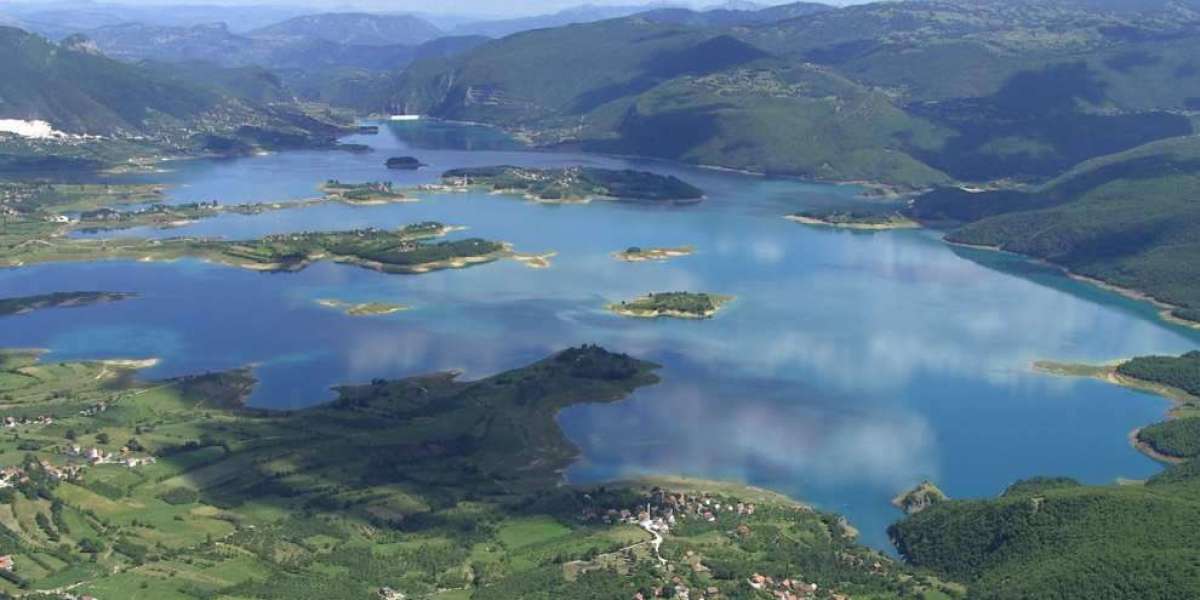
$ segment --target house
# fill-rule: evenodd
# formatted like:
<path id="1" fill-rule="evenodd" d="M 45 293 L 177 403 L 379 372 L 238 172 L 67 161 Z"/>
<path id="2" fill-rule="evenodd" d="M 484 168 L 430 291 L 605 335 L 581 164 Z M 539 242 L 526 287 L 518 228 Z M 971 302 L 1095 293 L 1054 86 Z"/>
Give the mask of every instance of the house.
<path id="1" fill-rule="evenodd" d="M 2 555 L 0 558 L 0 571 L 13 572 L 15 567 L 13 557 L 9 555 Z"/>

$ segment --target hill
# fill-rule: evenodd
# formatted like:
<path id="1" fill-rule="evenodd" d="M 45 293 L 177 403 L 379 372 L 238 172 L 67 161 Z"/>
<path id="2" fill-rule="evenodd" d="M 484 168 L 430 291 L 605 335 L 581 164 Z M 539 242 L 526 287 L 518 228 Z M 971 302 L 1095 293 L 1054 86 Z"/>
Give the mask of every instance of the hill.
<path id="1" fill-rule="evenodd" d="M 254 38 L 275 38 L 302 37 L 322 40 L 343 45 L 372 46 L 407 45 L 412 46 L 431 41 L 443 35 L 442 31 L 431 23 L 413 15 L 385 15 L 361 13 L 324 13 L 297 17 L 272 25 L 250 31 L 247 35 Z"/>
<path id="2" fill-rule="evenodd" d="M 641 15 L 627 18 L 523 33 L 494 41 L 449 60 L 418 61 L 401 76 L 396 102 L 411 111 L 452 119 L 489 122 L 509 128 L 537 144 L 579 144 L 588 149 L 646 155 L 723 166 L 834 179 L 881 179 L 917 188 L 947 178 L 909 155 L 909 147 L 924 144 L 936 146 L 947 132 L 894 106 L 887 97 L 823 68 L 785 63 L 732 35 L 716 33 L 706 28 L 682 27 Z"/>
<path id="3" fill-rule="evenodd" d="M 206 149 L 231 148 L 329 146 L 344 127 L 320 115 L 306 112 L 291 103 L 262 104 L 222 92 L 218 87 L 197 83 L 151 69 L 119 62 L 101 55 L 81 37 L 70 38 L 60 45 L 17 29 L 0 27 L 0 59 L 6 66 L 6 75 L 0 83 L 0 95 L 6 100 L 0 107 L 0 118 L 45 123 L 50 133 L 41 137 L 11 135 L 0 137 L 0 164 L 24 165 L 22 157 L 69 156 L 74 160 L 106 162 L 159 151 L 186 152 Z"/>
<path id="4" fill-rule="evenodd" d="M 911 189 L 944 180 L 987 181 L 1002 179 L 1044 180 L 1087 160 L 1194 131 L 1189 107 L 1200 106 L 1200 80 L 1191 61 L 1200 47 L 1200 13 L 1176 4 L 1139 10 L 1103 10 L 1069 1 L 1009 3 L 963 0 L 871 3 L 839 9 L 801 4 L 754 11 L 657 9 L 618 19 L 526 32 L 498 40 L 450 60 L 418 61 L 399 79 L 395 104 L 436 116 L 494 123 L 543 145 L 570 143 L 590 148 L 832 179 L 876 179 Z M 664 123 L 683 135 L 662 136 Z"/>
<path id="5" fill-rule="evenodd" d="M 1031 190 L 1007 190 L 971 193 L 956 189 L 940 189 L 915 199 L 912 211 L 918 219 L 968 222 L 948 235 L 950 241 L 998 248 L 1049 260 L 1076 273 L 1145 293 L 1163 302 L 1176 306 L 1175 316 L 1196 320 L 1200 315 L 1200 195 L 1200 137 L 1193 136 L 1152 143 L 1124 153 L 1089 161 L 1044 185 Z"/>

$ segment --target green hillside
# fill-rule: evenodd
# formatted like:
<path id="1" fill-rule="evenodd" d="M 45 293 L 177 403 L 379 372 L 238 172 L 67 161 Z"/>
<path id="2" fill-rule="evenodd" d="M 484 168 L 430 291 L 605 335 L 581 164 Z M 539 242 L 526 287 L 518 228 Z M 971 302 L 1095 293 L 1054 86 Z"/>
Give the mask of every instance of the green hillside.
<path id="1" fill-rule="evenodd" d="M 600 22 L 527 32 L 491 42 L 453 59 L 417 61 L 398 80 L 392 106 L 446 118 L 487 122 L 505 127 L 539 145 L 579 144 L 586 148 L 836 180 L 870 179 L 913 189 L 943 181 L 1044 180 L 1089 159 L 1194 132 L 1189 111 L 1200 105 L 1200 79 L 1193 59 L 1200 13 L 1184 7 L 1149 6 L 1144 10 L 1103 10 L 1073 2 L 938 1 L 871 4 L 770 18 L 748 13 L 731 22 L 717 14 L 667 10 Z"/>
<path id="2" fill-rule="evenodd" d="M 965 221 L 970 223 L 948 234 L 949 241 L 996 247 L 1049 260 L 1081 274 L 1144 292 L 1164 302 L 1178 306 L 1177 316 L 1193 319 L 1200 315 L 1200 180 L 1200 136 L 1156 142 L 1125 153 L 1088 162 L 1045 185 L 1028 191 L 1012 190 L 970 193 L 953 188 L 938 190 L 916 199 L 912 213 L 920 219 Z"/>
<path id="3" fill-rule="evenodd" d="M 85 37 L 73 36 L 59 45 L 18 29 L 0 27 L 0 59 L 5 65 L 5 76 L 0 79 L 0 118 L 46 121 L 60 136 L 48 138 L 31 138 L 12 135 L 0 135 L 0 168 L 13 169 L 56 166 L 93 167 L 168 153 L 187 154 L 198 152 L 242 153 L 261 148 L 334 147 L 337 136 L 347 131 L 347 125 L 327 111 L 310 109 L 294 103 L 275 77 L 258 69 L 227 69 L 195 64 L 172 69 L 157 65 L 130 65 L 101 56 Z"/>

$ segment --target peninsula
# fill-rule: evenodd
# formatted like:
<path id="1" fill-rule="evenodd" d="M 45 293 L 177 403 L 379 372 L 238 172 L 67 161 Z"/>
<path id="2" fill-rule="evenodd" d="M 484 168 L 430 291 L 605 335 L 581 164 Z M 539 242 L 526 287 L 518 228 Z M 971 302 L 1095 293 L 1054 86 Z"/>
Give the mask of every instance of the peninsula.
<path id="1" fill-rule="evenodd" d="M 11 569 L 0 570 L 0 595 L 29 595 L 25 590 L 69 589 L 73 595 L 103 598 L 319 598 L 330 600 L 373 598 L 633 598 L 643 589 L 672 589 L 676 597 L 736 598 L 751 592 L 858 595 L 887 600 L 916 597 L 944 598 L 958 586 L 915 573 L 899 562 L 858 544 L 839 518 L 760 489 L 735 484 L 664 478 L 588 487 L 563 486 L 561 471 L 578 453 L 555 421 L 559 410 L 576 404 L 613 402 L 657 381 L 657 365 L 590 345 L 564 350 L 535 363 L 472 382 L 444 373 L 338 387 L 333 402 L 305 409 L 274 412 L 245 406 L 258 381 L 247 368 L 149 382 L 138 377 L 143 360 L 43 364 L 34 352 L 0 351 L 0 380 L 7 382 L 1 411 L 8 434 L 0 438 L 0 550 Z"/>
<path id="2" fill-rule="evenodd" d="M 712 317 L 726 304 L 734 299 L 734 297 L 705 293 L 681 292 L 664 292 L 662 293 L 653 293 L 631 300 L 608 305 L 610 311 L 623 316 L 641 318 L 650 318 L 667 317 L 687 319 L 707 319 Z"/>
<path id="3" fill-rule="evenodd" d="M 57 292 L 48 294 L 0 299 L 0 316 L 6 316 L 24 314 L 43 309 L 79 307 L 104 303 L 115 302 L 135 297 L 134 293 L 94 291 L 77 291 L 73 292 Z"/>
<path id="4" fill-rule="evenodd" d="M 222 264 L 263 271 L 296 271 L 322 260 L 351 264 L 388 273 L 414 274 L 449 268 L 459 268 L 492 261 L 511 255 L 511 250 L 503 243 L 474 238 L 435 242 L 429 240 L 445 236 L 456 228 L 434 222 L 424 222 L 392 230 L 368 229 L 334 232 L 309 232 L 273 235 L 256 240 L 236 241 L 202 238 L 84 240 L 59 238 L 41 239 L 0 250 L 0 265 L 15 266 L 52 262 L 122 259 L 153 261 L 194 257 Z"/>
<path id="5" fill-rule="evenodd" d="M 922 227 L 919 223 L 897 212 L 844 211 L 838 210 L 829 211 L 809 211 L 792 214 L 784 217 L 789 220 L 806 225 L 861 230 L 878 230 L 913 229 Z"/>
<path id="6" fill-rule="evenodd" d="M 444 187 L 448 189 L 483 187 L 498 193 L 520 194 L 533 201 L 551 203 L 585 203 L 600 198 L 682 203 L 699 202 L 703 197 L 703 191 L 675 177 L 635 170 L 614 170 L 584 167 L 549 169 L 509 166 L 492 166 L 447 170 L 442 176 Z"/>

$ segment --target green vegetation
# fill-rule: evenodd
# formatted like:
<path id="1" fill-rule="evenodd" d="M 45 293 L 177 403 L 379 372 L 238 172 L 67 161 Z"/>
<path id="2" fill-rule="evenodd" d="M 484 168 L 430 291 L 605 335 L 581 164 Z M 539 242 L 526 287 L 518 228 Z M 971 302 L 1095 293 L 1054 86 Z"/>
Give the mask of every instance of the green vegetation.
<path id="1" fill-rule="evenodd" d="M 949 499 L 944 492 L 930 481 L 924 481 L 913 488 L 897 496 L 892 500 L 892 504 L 903 511 L 908 516 L 922 511 L 937 503 L 945 501 Z"/>
<path id="2" fill-rule="evenodd" d="M 99 54 L 84 40 L 73 36 L 57 45 L 40 36 L 10 27 L 0 27 L 0 56 L 6 66 L 6 77 L 0 84 L 0 95 L 5 98 L 5 118 L 48 121 L 59 134 L 40 138 L 0 135 L 0 169 L 57 168 L 93 168 L 156 160 L 165 154 L 188 155 L 213 153 L 242 154 L 261 148 L 336 147 L 336 137 L 349 131 L 348 126 L 328 113 L 290 102 L 260 103 L 227 94 L 216 85 L 190 82 L 141 66 L 122 63 Z"/>
<path id="3" fill-rule="evenodd" d="M 1188 137 L 1151 144 L 1125 153 L 1088 162 L 1050 182 L 1030 191 L 1004 190 L 973 193 L 955 189 L 941 189 L 916 199 L 911 213 L 920 220 L 969 222 L 947 236 L 953 242 L 993 247 L 1045 259 L 1081 275 L 1146 295 L 1162 303 L 1179 318 L 1193 317 L 1200 302 L 1200 205 L 1193 200 L 1200 191 L 1200 138 Z"/>
<path id="4" fill-rule="evenodd" d="M 630 247 L 623 251 L 614 253 L 614 257 L 625 262 L 636 262 L 663 261 L 690 255 L 694 253 L 694 248 L 690 246 L 671 247 L 663 248 L 643 248 L 634 246 Z"/>
<path id="5" fill-rule="evenodd" d="M 698 201 L 704 196 L 702 191 L 673 176 L 665 176 L 647 172 L 628 170 L 613 170 L 583 167 L 575 167 L 560 169 L 543 169 L 508 166 L 496 166 L 447 170 L 442 176 L 445 183 L 454 187 L 483 186 L 499 192 L 523 193 L 530 199 L 549 202 L 585 202 L 597 197 L 655 201 Z"/>
<path id="6" fill-rule="evenodd" d="M 16 266 L 49 262 L 119 259 L 146 260 L 169 260 L 192 257 L 255 270 L 272 271 L 300 270 L 317 261 L 326 260 L 350 264 L 391 273 L 419 273 L 448 268 L 458 268 L 493 261 L 505 255 L 507 251 L 503 244 L 475 238 L 451 241 L 431 242 L 426 240 L 444 235 L 453 229 L 441 224 L 425 222 L 390 231 L 371 229 L 336 232 L 313 232 L 273 235 L 250 241 L 226 241 L 196 238 L 87 240 L 53 238 L 32 243 L 25 242 L 8 248 L 0 254 L 3 263 Z"/>
<path id="7" fill-rule="evenodd" d="M 790 215 L 786 218 L 802 224 L 850 229 L 871 230 L 905 229 L 918 228 L 920 224 L 907 217 L 896 212 L 828 210 L 830 211 L 807 211 Z"/>
<path id="8" fill-rule="evenodd" d="M 656 366 L 589 345 L 564 351 L 532 365 L 469 383 L 444 374 L 342 387 L 332 403 L 300 411 L 276 412 L 244 408 L 256 381 L 247 369 L 148 382 L 136 378 L 136 362 L 39 363 L 36 353 L 0 353 L 0 389 L 3 414 L 51 415 L 54 421 L 21 424 L 0 436 L 0 462 L 13 485 L 0 490 L 0 540 L 17 567 L 0 585 L 0 593 L 33 599 L 40 591 L 70 586 L 74 593 L 117 598 L 173 600 L 271 598 L 361 599 L 392 590 L 412 598 L 628 598 L 655 588 L 683 586 L 697 595 L 715 587 L 725 597 L 756 597 L 747 580 L 757 573 L 771 589 L 817 583 L 819 590 L 875 598 L 944 598 L 958 588 L 910 573 L 905 567 L 855 544 L 840 520 L 760 490 L 728 484 L 669 480 L 585 489 L 560 487 L 560 472 L 577 453 L 556 425 L 556 412 L 575 403 L 618 401 L 636 388 L 656 382 Z"/>
<path id="9" fill-rule="evenodd" d="M 1141 380 L 1167 386 L 1181 390 L 1200 400 L 1200 351 L 1193 351 L 1179 357 L 1155 356 L 1134 358 L 1119 365 L 1116 369 L 1119 374 Z"/>
<path id="10" fill-rule="evenodd" d="M 406 197 L 403 193 L 393 190 L 392 183 L 387 181 L 359 183 L 347 183 L 332 179 L 327 181 L 321 186 L 321 190 L 328 198 L 354 204 L 377 204 L 401 201 L 405 201 Z"/>
<path id="11" fill-rule="evenodd" d="M 34 311 L 53 308 L 79 307 L 95 304 L 119 301 L 135 297 L 137 294 L 117 292 L 77 291 L 75 292 L 58 292 L 32 296 L 9 298 L 0 298 L 0 316 L 23 314 Z"/>
<path id="12" fill-rule="evenodd" d="M 705 319 L 713 317 L 721 307 L 734 299 L 733 297 L 706 293 L 680 292 L 665 292 L 661 293 L 652 293 L 636 299 L 609 305 L 608 309 L 622 316 L 645 318 L 670 317 L 693 319 Z"/>
<path id="13" fill-rule="evenodd" d="M 388 169 L 407 170 L 415 170 L 424 165 L 416 158 L 411 156 L 406 156 L 402 157 L 391 157 L 386 160 L 385 165 Z"/>
<path id="14" fill-rule="evenodd" d="M 1179 459 L 1192 459 L 1200 457 L 1200 417 L 1189 417 L 1165 422 L 1148 426 L 1140 429 L 1136 435 L 1139 442 L 1146 444 L 1158 454 Z"/>
<path id="15" fill-rule="evenodd" d="M 1177 393 L 1200 376 L 1199 354 L 1193 352 L 1180 358 L 1144 357 L 1105 367 L 1038 363 L 1040 369 L 1057 374 L 1094 377 L 1164 395 L 1180 404 L 1172 414 L 1181 417 L 1137 431 L 1133 443 L 1152 456 L 1175 464 L 1143 484 L 1085 486 L 1067 478 L 1038 478 L 1015 483 L 997 499 L 940 501 L 894 525 L 889 531 L 902 555 L 915 565 L 968 584 L 972 598 L 994 599 L 1041 598 L 1077 599 L 1102 598 L 1188 598 L 1200 584 L 1200 572 L 1195 567 L 1199 551 L 1190 532 L 1200 526 L 1200 418 L 1195 417 L 1196 397 Z"/>
<path id="16" fill-rule="evenodd" d="M 320 299 L 316 301 L 318 305 L 339 310 L 350 316 L 375 316 L 391 314 L 410 309 L 406 305 L 379 302 L 357 303 L 348 302 L 334 299 Z"/>
<path id="17" fill-rule="evenodd" d="M 1161 2 L 1123 8 L 1111 2 L 986 3 L 950 1 L 931 5 L 923 2 L 874 3 L 795 14 L 761 11 L 723 20 L 720 12 L 681 15 L 669 11 L 529 32 L 490 42 L 455 57 L 417 61 L 401 77 L 394 101 L 435 116 L 499 125 L 538 145 L 579 144 L 585 148 L 824 179 L 876 181 L 911 190 L 951 181 L 1043 180 L 1086 160 L 1194 131 L 1188 112 L 1200 105 L 1200 83 L 1194 75 L 1198 46 L 1194 32 L 1200 12 Z"/>

